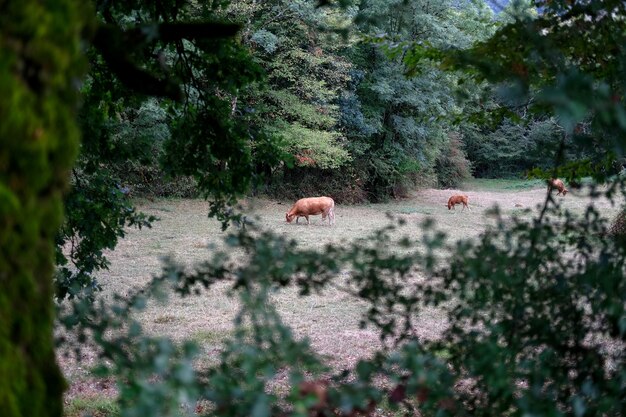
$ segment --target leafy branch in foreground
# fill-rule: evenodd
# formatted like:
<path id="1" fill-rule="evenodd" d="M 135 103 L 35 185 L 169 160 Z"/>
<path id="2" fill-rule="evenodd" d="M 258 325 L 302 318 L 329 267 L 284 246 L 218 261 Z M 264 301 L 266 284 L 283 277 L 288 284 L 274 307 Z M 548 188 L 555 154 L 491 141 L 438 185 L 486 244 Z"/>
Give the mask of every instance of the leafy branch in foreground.
<path id="1" fill-rule="evenodd" d="M 387 407 L 424 415 L 522 415 L 535 414 L 571 416 L 596 415 L 616 416 L 624 414 L 626 324 L 626 242 L 619 236 L 607 238 L 607 222 L 592 205 L 581 217 L 560 208 L 548 197 L 544 210 L 532 219 L 506 218 L 495 211 L 496 223 L 476 240 L 451 243 L 429 221 L 415 228 L 399 220 L 364 241 L 336 246 L 331 244 L 320 251 L 301 249 L 295 242 L 248 225 L 225 238 L 226 248 L 190 272 L 170 261 L 160 276 L 130 299 L 118 298 L 115 304 L 76 302 L 73 313 L 62 316 L 66 326 L 78 325 L 100 348 L 101 358 L 110 360 L 102 371 L 118 377 L 123 415 L 133 415 L 140 404 L 158 415 L 175 415 L 184 411 L 180 394 L 184 391 L 188 410 L 198 400 L 196 410 L 205 415 L 234 416 L 374 414 Z M 331 370 L 311 348 L 307 339 L 297 340 L 276 311 L 270 295 L 287 288 L 296 288 L 302 297 L 327 290 L 340 291 L 365 304 L 361 325 L 376 329 L 382 346 L 371 358 L 360 360 L 353 369 Z M 234 335 L 225 340 L 219 360 L 210 361 L 206 370 L 180 369 L 198 351 L 190 345 L 174 350 L 172 342 L 142 334 L 139 324 L 118 319 L 144 306 L 146 300 L 156 295 L 193 296 L 218 283 L 228 283 L 229 295 L 239 297 L 241 308 L 236 318 Z M 419 312 L 428 305 L 444 310 L 449 325 L 436 340 L 421 340 L 415 333 Z M 142 402 L 151 392 L 164 393 L 160 401 Z M 624 182 L 614 185 L 624 194 Z M 421 229 L 420 239 L 410 238 Z"/>
<path id="2" fill-rule="evenodd" d="M 85 33 L 90 70 L 81 88 L 82 102 L 79 118 L 82 133 L 81 154 L 73 173 L 73 190 L 64 201 L 67 213 L 65 222 L 56 237 L 56 299 L 89 295 L 92 299 L 100 287 L 95 275 L 109 266 L 105 251 L 115 248 L 119 239 L 125 236 L 125 226 L 149 227 L 155 218 L 138 212 L 128 194 L 138 195 L 133 183 L 133 173 L 153 169 L 161 182 L 165 176 L 193 178 L 199 194 L 210 201 L 210 215 L 222 221 L 224 228 L 232 220 L 236 221 L 242 218 L 229 209 L 259 179 L 255 172 L 255 159 L 262 160 L 269 168 L 279 163 L 281 154 L 272 139 L 250 127 L 245 111 L 236 113 L 233 105 L 240 94 L 263 77 L 260 67 L 253 62 L 248 49 L 235 39 L 239 25 L 218 21 L 216 11 L 208 6 L 197 6 L 188 1 L 139 2 L 135 1 L 113 2 L 105 1 L 98 5 L 93 21 L 93 37 Z M 144 178 L 140 183 L 154 183 L 154 178 Z"/>
<path id="3" fill-rule="evenodd" d="M 56 260 L 57 268 L 55 276 L 56 291 L 55 298 L 60 301 L 65 298 L 86 297 L 93 299 L 95 292 L 100 290 L 100 286 L 95 276 L 96 272 L 108 269 L 109 263 L 103 251 L 114 249 L 119 239 L 124 237 L 127 233 L 125 226 L 138 228 L 149 227 L 156 218 L 136 211 L 128 197 L 115 179 L 110 177 L 110 172 L 101 170 L 89 173 L 74 174 L 76 180 L 75 189 L 66 197 L 65 204 L 67 213 L 64 222 L 56 236 Z"/>

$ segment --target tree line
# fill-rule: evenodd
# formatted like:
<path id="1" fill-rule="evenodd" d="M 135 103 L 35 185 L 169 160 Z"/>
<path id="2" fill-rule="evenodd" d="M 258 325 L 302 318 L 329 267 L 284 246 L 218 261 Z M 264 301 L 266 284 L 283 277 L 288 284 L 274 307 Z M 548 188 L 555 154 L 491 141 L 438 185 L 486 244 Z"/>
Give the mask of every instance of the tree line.
<path id="1" fill-rule="evenodd" d="M 382 200 L 401 196 L 416 186 L 455 187 L 472 175 L 493 177 L 518 176 L 535 167 L 549 167 L 558 152 L 552 146 L 565 133 L 549 114 L 528 114 L 522 103 L 513 103 L 497 84 L 478 83 L 461 72 L 443 71 L 436 62 L 423 60 L 408 78 L 403 60 L 412 41 L 439 48 L 463 49 L 490 36 L 516 12 L 513 5 L 496 15 L 485 2 L 447 2 L 365 2 L 345 8 L 318 8 L 314 2 L 272 2 L 238 1 L 222 5 L 186 7 L 184 14 L 166 14 L 166 7 L 154 16 L 127 7 L 119 10 L 105 2 L 99 12 L 109 23 L 120 24 L 132 18 L 139 22 L 156 18 L 165 20 L 198 19 L 212 13 L 212 17 L 241 27 L 230 49 L 215 51 L 226 67 L 211 68 L 195 44 L 183 39 L 167 45 L 143 45 L 143 54 L 158 56 L 157 62 L 150 62 L 165 76 L 182 80 L 183 105 L 164 99 L 141 98 L 125 99 L 114 94 L 116 79 L 106 74 L 106 66 L 98 66 L 99 54 L 94 52 L 89 66 L 105 71 L 91 71 L 84 91 L 90 100 L 82 111 L 89 128 L 89 138 L 106 137 L 116 151 L 102 159 L 104 150 L 83 146 L 83 158 L 100 161 L 116 177 L 120 187 L 137 194 L 186 196 L 196 193 L 195 183 L 184 178 L 194 177 L 195 167 L 179 167 L 180 158 L 168 157 L 180 151 L 181 142 L 203 128 L 201 108 L 216 100 L 222 107 L 220 119 L 232 119 L 249 129 L 245 155 L 259 179 L 253 191 L 288 198 L 325 193 L 344 203 Z M 496 115 L 485 121 L 473 111 L 478 108 Z M 183 176 L 174 187 L 169 179 L 173 176 Z M 235 68 L 245 68 L 246 74 L 236 73 Z M 392 53 L 386 45 L 399 45 Z M 102 127 L 95 132 L 97 118 Z"/>

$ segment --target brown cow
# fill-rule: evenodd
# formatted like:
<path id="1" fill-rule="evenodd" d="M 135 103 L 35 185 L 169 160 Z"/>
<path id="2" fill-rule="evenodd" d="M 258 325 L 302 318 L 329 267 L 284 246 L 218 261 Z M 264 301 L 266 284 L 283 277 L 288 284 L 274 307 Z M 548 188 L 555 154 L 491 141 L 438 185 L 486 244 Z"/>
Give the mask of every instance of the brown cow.
<path id="1" fill-rule="evenodd" d="M 322 214 L 322 221 L 328 217 L 330 225 L 334 224 L 335 215 L 334 210 L 334 202 L 332 198 L 328 197 L 312 197 L 310 198 L 304 198 L 297 201 L 286 214 L 286 220 L 290 223 L 296 216 L 296 223 L 298 223 L 299 217 L 305 217 L 307 221 L 310 225 L 309 216 L 314 215 Z"/>
<path id="2" fill-rule="evenodd" d="M 554 178 L 553 178 L 548 181 L 548 191 L 550 192 L 554 189 L 558 190 L 557 196 L 561 194 L 564 196 L 568 193 L 568 189 L 565 186 L 562 180 Z"/>
<path id="3" fill-rule="evenodd" d="M 471 210 L 468 204 L 469 197 L 465 195 L 457 194 L 455 195 L 454 195 L 449 198 L 447 206 L 449 210 L 453 208 L 458 204 L 463 204 L 463 208 L 462 211 L 466 208 L 471 211 Z"/>

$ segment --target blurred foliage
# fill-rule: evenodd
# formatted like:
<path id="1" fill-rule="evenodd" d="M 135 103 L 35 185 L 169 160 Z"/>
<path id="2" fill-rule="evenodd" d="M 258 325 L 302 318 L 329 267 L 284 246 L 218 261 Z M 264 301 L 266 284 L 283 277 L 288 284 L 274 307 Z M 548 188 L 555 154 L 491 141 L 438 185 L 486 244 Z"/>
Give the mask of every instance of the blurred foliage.
<path id="1" fill-rule="evenodd" d="M 558 1 L 536 0 L 532 2 L 514 0 L 504 12 L 506 18 L 493 36 L 466 49 L 444 49 L 418 43 L 403 46 L 405 51 L 404 60 L 409 72 L 419 73 L 423 61 L 437 62 L 441 68 L 462 70 L 475 79 L 497 85 L 501 95 L 523 107 L 525 111 L 540 117 L 553 116 L 563 131 L 559 151 L 555 153 L 553 166 L 567 165 L 568 169 L 558 173 L 572 180 L 589 175 L 601 181 L 620 170 L 623 163 L 625 145 L 623 131 L 626 126 L 626 110 L 624 106 L 624 71 L 626 56 L 624 49 L 626 5 L 619 0 L 597 1 Z M 571 143 L 586 154 L 585 163 L 577 164 L 576 159 L 567 156 Z M 608 151 L 613 162 L 607 168 L 606 159 Z M 554 174 L 544 170 L 543 176 L 548 177 Z"/>

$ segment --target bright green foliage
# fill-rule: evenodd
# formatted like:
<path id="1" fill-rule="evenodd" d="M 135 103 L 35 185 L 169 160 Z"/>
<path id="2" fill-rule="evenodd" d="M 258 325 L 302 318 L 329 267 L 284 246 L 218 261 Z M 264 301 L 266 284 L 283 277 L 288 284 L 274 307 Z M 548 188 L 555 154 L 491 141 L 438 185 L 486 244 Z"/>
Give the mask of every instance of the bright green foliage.
<path id="1" fill-rule="evenodd" d="M 243 41 L 252 48 L 256 60 L 267 72 L 267 85 L 243 98 L 241 105 L 254 110 L 253 121 L 258 128 L 281 140 L 285 152 L 292 155 L 296 170 L 303 167 L 310 167 L 323 170 L 336 169 L 350 160 L 343 134 L 338 128 L 338 109 L 336 101 L 349 79 L 350 63 L 340 57 L 337 50 L 345 43 L 344 39 L 322 29 L 337 24 L 342 18 L 342 12 L 332 9 L 316 8 L 314 2 L 302 1 L 281 1 L 260 2 L 243 0 L 233 2 L 227 10 L 228 19 L 243 25 Z"/>
<path id="2" fill-rule="evenodd" d="M 296 123 L 289 124 L 285 123 L 276 123 L 276 125 L 268 128 L 268 132 L 277 136 L 282 137 L 291 151 L 295 153 L 295 157 L 299 166 L 309 166 L 324 169 L 338 168 L 349 159 L 349 153 L 344 149 L 337 146 L 340 139 L 340 133 L 331 131 L 321 131 L 308 128 Z"/>
<path id="3" fill-rule="evenodd" d="M 7 417 L 60 416 L 62 411 L 62 395 L 65 383 L 56 363 L 52 333 L 54 314 L 52 299 L 54 292 L 52 283 L 53 265 L 53 240 L 62 219 L 62 194 L 66 190 L 68 174 L 77 153 L 79 135 L 75 120 L 76 82 L 82 74 L 84 63 L 79 57 L 79 41 L 89 12 L 74 1 L 27 1 L 2 2 L 0 17 L 0 111 L 2 118 L 0 125 L 0 407 L 2 415 Z"/>

